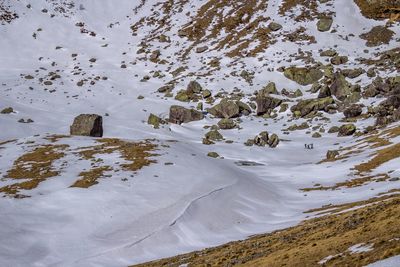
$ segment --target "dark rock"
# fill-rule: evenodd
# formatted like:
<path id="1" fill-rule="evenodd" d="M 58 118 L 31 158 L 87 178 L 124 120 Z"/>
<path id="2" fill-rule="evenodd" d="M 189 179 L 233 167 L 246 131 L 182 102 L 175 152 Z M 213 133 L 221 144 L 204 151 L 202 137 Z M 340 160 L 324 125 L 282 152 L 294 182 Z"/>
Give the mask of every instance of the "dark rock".
<path id="1" fill-rule="evenodd" d="M 220 141 L 224 139 L 222 135 L 223 134 L 221 134 L 216 130 L 212 130 L 207 133 L 206 132 L 205 138 L 212 141 Z"/>
<path id="2" fill-rule="evenodd" d="M 224 130 L 228 129 L 232 129 L 236 127 L 236 123 L 231 119 L 223 118 L 225 119 L 221 119 L 218 123 L 219 128 Z"/>
<path id="3" fill-rule="evenodd" d="M 269 137 L 268 144 L 271 148 L 273 148 L 277 147 L 280 141 L 279 137 L 275 134 L 273 134 Z"/>
<path id="4" fill-rule="evenodd" d="M 269 137 L 269 135 L 267 131 L 263 131 L 254 138 L 254 145 L 260 146 L 264 146 L 268 145 Z"/>
<path id="5" fill-rule="evenodd" d="M 193 109 L 188 109 L 181 106 L 174 105 L 170 107 L 169 121 L 176 124 L 187 123 L 192 121 L 196 121 L 204 119 L 204 115 L 200 112 Z"/>
<path id="6" fill-rule="evenodd" d="M 335 56 L 331 58 L 330 62 L 334 65 L 339 65 L 344 64 L 348 62 L 348 57 L 346 56 Z"/>
<path id="7" fill-rule="evenodd" d="M 14 112 L 13 108 L 11 107 L 6 107 L 8 108 L 4 108 L 4 109 L 0 111 L 0 114 L 9 114 Z"/>
<path id="8" fill-rule="evenodd" d="M 321 18 L 317 23 L 317 27 L 318 31 L 325 32 L 325 31 L 329 31 L 331 27 L 333 22 L 332 18 Z"/>
<path id="9" fill-rule="evenodd" d="M 345 109 L 343 113 L 346 118 L 351 118 L 356 117 L 362 114 L 362 107 L 359 105 L 354 104 L 349 107 Z"/>
<path id="10" fill-rule="evenodd" d="M 294 81 L 303 86 L 315 83 L 323 77 L 323 72 L 316 68 L 306 68 L 290 67 L 285 69 L 284 73 L 285 77 L 289 79 Z"/>
<path id="11" fill-rule="evenodd" d="M 327 109 L 330 105 L 334 103 L 334 100 L 330 97 L 325 97 L 327 98 L 312 99 L 302 100 L 298 102 L 298 104 L 291 107 L 291 110 L 294 115 L 299 117 L 303 117 L 309 114 L 314 111 L 318 111 L 323 110 L 327 111 Z"/>
<path id="12" fill-rule="evenodd" d="M 339 154 L 340 153 L 336 150 L 328 150 L 326 156 L 327 160 L 334 160 Z"/>
<path id="13" fill-rule="evenodd" d="M 95 114 L 81 114 L 75 118 L 73 123 L 70 127 L 70 134 L 73 135 L 89 136 L 94 137 L 102 137 L 103 135 L 102 116 Z"/>
<path id="14" fill-rule="evenodd" d="M 282 100 L 268 96 L 259 96 L 256 98 L 257 108 L 257 114 L 258 116 L 262 115 L 275 108 L 279 106 L 282 102 Z"/>
<path id="15" fill-rule="evenodd" d="M 281 29 L 282 29 L 282 25 L 278 23 L 274 22 L 271 22 L 268 26 L 268 28 L 272 31 L 277 31 Z"/>
<path id="16" fill-rule="evenodd" d="M 191 81 L 188 85 L 186 90 L 188 94 L 199 94 L 201 93 L 203 89 L 201 85 L 196 81 Z"/>
<path id="17" fill-rule="evenodd" d="M 235 101 L 223 99 L 220 103 L 209 109 L 208 110 L 209 113 L 218 118 L 231 118 L 238 117 L 240 114 L 240 109 L 236 102 Z"/>
<path id="18" fill-rule="evenodd" d="M 356 127 L 354 124 L 344 124 L 346 125 L 342 125 L 339 129 L 338 135 L 339 137 L 342 136 L 348 136 L 353 135 L 356 131 L 357 128 Z"/>

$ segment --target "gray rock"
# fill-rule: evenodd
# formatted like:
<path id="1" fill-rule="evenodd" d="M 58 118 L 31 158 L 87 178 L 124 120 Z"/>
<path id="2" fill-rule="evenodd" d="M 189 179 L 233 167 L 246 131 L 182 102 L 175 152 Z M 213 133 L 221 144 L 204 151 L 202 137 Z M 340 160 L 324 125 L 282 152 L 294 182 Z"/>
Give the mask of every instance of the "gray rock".
<path id="1" fill-rule="evenodd" d="M 264 131 L 262 132 L 255 137 L 254 140 L 253 144 L 259 146 L 264 146 L 268 145 L 269 137 L 269 135 L 267 131 Z"/>
<path id="2" fill-rule="evenodd" d="M 362 107 L 359 105 L 354 104 L 349 107 L 345 109 L 343 113 L 346 118 L 353 118 L 358 116 L 362 114 Z"/>
<path id="3" fill-rule="evenodd" d="M 344 136 L 348 136 L 353 135 L 356 131 L 357 128 L 356 127 L 354 124 L 344 124 L 346 125 L 342 125 L 339 129 L 338 135 L 339 137 Z"/>
<path id="4" fill-rule="evenodd" d="M 333 22 L 332 18 L 321 18 L 317 23 L 317 29 L 322 32 L 329 31 L 331 27 Z"/>
<path id="5" fill-rule="evenodd" d="M 204 116 L 201 112 L 193 109 L 188 109 L 181 106 L 175 105 L 174 105 L 170 107 L 169 121 L 176 124 L 187 123 L 193 121 L 203 120 Z"/>
<path id="6" fill-rule="evenodd" d="M 303 86 L 315 83 L 323 77 L 323 72 L 316 68 L 289 67 L 285 69 L 284 73 L 285 77 L 289 79 L 294 81 Z"/>
<path id="7" fill-rule="evenodd" d="M 278 23 L 274 22 L 271 22 L 268 26 L 268 28 L 272 31 L 277 31 L 281 29 L 282 29 L 282 25 Z"/>
<path id="8" fill-rule="evenodd" d="M 259 96 L 256 98 L 257 108 L 257 114 L 258 116 L 263 115 L 269 111 L 279 106 L 282 102 L 282 100 L 268 96 Z"/>
<path id="9" fill-rule="evenodd" d="M 273 148 L 277 147 L 280 141 L 279 137 L 275 134 L 273 134 L 269 137 L 268 144 L 271 148 Z"/>
<path id="10" fill-rule="evenodd" d="M 81 114 L 75 118 L 72 125 L 70 127 L 70 134 L 73 135 L 87 136 L 96 137 L 102 137 L 103 133 L 102 116 L 95 114 Z"/>
<path id="11" fill-rule="evenodd" d="M 224 130 L 231 129 L 235 128 L 236 127 L 236 123 L 231 119 L 223 118 L 225 119 L 221 119 L 218 123 L 219 128 Z"/>
<path id="12" fill-rule="evenodd" d="M 218 118 L 231 118 L 238 117 L 240 114 L 240 109 L 236 102 L 235 101 L 223 99 L 220 103 L 209 109 L 208 110 L 209 113 Z"/>

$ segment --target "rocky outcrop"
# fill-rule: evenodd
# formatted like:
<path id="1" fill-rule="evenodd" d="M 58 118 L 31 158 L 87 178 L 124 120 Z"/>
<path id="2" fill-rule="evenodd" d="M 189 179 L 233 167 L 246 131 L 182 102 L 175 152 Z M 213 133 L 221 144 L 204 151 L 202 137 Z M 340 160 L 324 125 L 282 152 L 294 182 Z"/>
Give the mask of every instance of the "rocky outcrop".
<path id="1" fill-rule="evenodd" d="M 203 120 L 204 116 L 201 112 L 193 109 L 188 109 L 184 107 L 176 105 L 174 105 L 170 107 L 169 120 L 169 122 L 176 124 L 187 123 L 193 121 Z"/>
<path id="2" fill-rule="evenodd" d="M 311 99 L 303 100 L 299 101 L 297 105 L 292 106 L 291 110 L 294 115 L 298 117 L 303 117 L 309 114 L 314 111 L 318 111 L 322 110 L 327 111 L 329 110 L 329 106 L 335 103 L 333 99 L 331 97 L 327 97 L 325 98 Z"/>
<path id="3" fill-rule="evenodd" d="M 70 127 L 70 134 L 73 135 L 87 136 L 96 137 L 102 137 L 103 133 L 102 116 L 95 114 L 81 114 L 74 119 L 73 123 Z"/>
<path id="4" fill-rule="evenodd" d="M 362 114 L 362 107 L 359 105 L 355 105 L 357 104 L 353 105 L 352 105 L 345 109 L 343 113 L 346 118 L 351 118 L 359 116 Z"/>
<path id="5" fill-rule="evenodd" d="M 353 135 L 356 131 L 357 129 L 355 125 L 353 124 L 344 124 L 346 125 L 342 125 L 339 129 L 338 135 L 339 137 L 342 136 L 348 136 Z"/>
<path id="6" fill-rule="evenodd" d="M 208 112 L 214 116 L 218 118 L 232 118 L 240 116 L 240 108 L 238 104 L 234 101 L 232 100 L 223 99 L 220 103 L 211 108 L 208 109 Z"/>
<path id="7" fill-rule="evenodd" d="M 285 69 L 284 73 L 285 77 L 296 82 L 301 85 L 306 86 L 304 85 L 309 85 L 314 83 L 321 79 L 323 76 L 323 72 L 316 68 L 308 68 L 290 67 L 286 69 Z"/>
<path id="8" fill-rule="evenodd" d="M 236 124 L 234 120 L 225 118 L 223 119 L 222 119 L 218 122 L 218 126 L 219 128 L 224 130 L 231 129 L 235 128 L 236 126 Z"/>
<path id="9" fill-rule="evenodd" d="M 257 108 L 257 115 L 263 115 L 269 111 L 279 106 L 282 102 L 282 100 L 281 99 L 273 98 L 274 97 L 260 95 L 256 98 Z"/>

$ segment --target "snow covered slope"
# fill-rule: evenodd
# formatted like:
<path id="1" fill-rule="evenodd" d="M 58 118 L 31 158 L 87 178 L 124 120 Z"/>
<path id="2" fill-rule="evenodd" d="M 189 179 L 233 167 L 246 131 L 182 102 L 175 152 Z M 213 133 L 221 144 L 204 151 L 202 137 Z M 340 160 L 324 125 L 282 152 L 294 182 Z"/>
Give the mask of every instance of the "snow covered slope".
<path id="1" fill-rule="evenodd" d="M 149 0 L 84 0 L 65 1 L 60 0 L 6 1 L 2 3 L 0 26 L 0 111 L 10 106 L 14 110 L 0 115 L 0 209 L 0 253 L 0 266 L 124 266 L 204 248 L 295 225 L 309 216 L 305 211 L 327 205 L 359 201 L 399 188 L 400 167 L 398 163 L 399 124 L 394 113 L 386 114 L 388 128 L 370 130 L 380 113 L 371 111 L 368 107 L 376 107 L 390 96 L 381 94 L 370 97 L 360 97 L 353 101 L 333 95 L 334 113 L 316 109 L 312 117 L 295 117 L 291 108 L 301 100 L 318 98 L 317 81 L 302 86 L 282 72 L 292 66 L 321 68 L 325 78 L 319 84 L 331 86 L 339 70 L 363 69 L 359 76 L 342 78 L 364 92 L 375 78 L 372 73 L 385 79 L 376 86 L 379 90 L 389 77 L 398 77 L 400 28 L 398 21 L 388 25 L 390 39 L 371 47 L 360 36 L 376 26 L 385 26 L 386 21 L 365 18 L 352 0 L 300 1 L 298 5 L 285 1 L 231 1 L 199 0 L 163 1 Z M 204 146 L 202 139 L 219 120 L 207 113 L 207 109 L 220 102 L 222 98 L 240 99 L 251 107 L 252 114 L 234 119 L 239 126 L 229 130 L 219 130 L 225 140 Z M 150 113 L 167 120 L 171 104 L 197 109 L 199 101 L 203 103 L 204 120 L 180 124 L 165 124 L 156 129 L 147 123 Z M 104 139 L 52 135 L 68 135 L 73 118 L 82 113 L 95 113 L 103 116 Z M 262 88 L 274 81 L 280 94 L 270 94 L 288 104 L 286 109 L 277 107 L 264 116 L 256 116 L 254 92 Z M 11 172 L 39 165 L 46 155 L 53 156 L 44 178 L 33 187 L 12 191 L 9 186 L 27 179 Z M 156 146 L 147 157 L 152 161 L 134 170 L 123 167 L 131 160 L 124 156 L 126 143 L 137 143 L 144 140 Z M 211 98 L 183 102 L 173 98 L 194 79 L 212 94 Z M 262 131 L 278 134 L 281 143 L 275 148 L 243 145 Z M 70 187 L 86 172 L 95 170 L 98 183 L 87 188 Z M 353 122 L 359 134 L 340 137 L 329 128 Z M 354 103 L 362 104 L 362 115 L 352 120 L 344 119 L 343 110 Z M 320 17 L 333 17 L 332 29 L 322 32 L 316 28 Z M 338 159 L 325 161 L 327 150 L 338 150 Z M 333 48 L 338 55 L 346 58 L 321 56 L 321 52 Z M 390 152 L 386 160 L 375 160 L 383 148 Z M 281 29 L 271 29 L 270 22 L 280 23 Z M 85 150 L 96 151 L 93 158 L 81 152 Z M 220 158 L 207 157 L 208 152 L 217 152 Z M 170 86 L 167 92 L 158 89 L 166 85 Z M 111 143 L 98 149 L 99 142 Z M 305 149 L 304 144 L 313 144 L 313 149 Z M 294 126 L 308 123 L 304 129 Z M 400 83 L 393 78 L 393 88 Z M 36 177 L 43 177 L 43 170 Z"/>

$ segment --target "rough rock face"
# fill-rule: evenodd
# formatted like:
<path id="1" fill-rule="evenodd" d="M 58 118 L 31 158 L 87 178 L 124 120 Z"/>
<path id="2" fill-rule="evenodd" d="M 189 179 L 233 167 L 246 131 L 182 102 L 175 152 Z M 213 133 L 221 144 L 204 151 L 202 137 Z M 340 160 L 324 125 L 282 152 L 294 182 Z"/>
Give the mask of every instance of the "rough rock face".
<path id="1" fill-rule="evenodd" d="M 323 77 L 323 72 L 316 68 L 305 68 L 291 67 L 286 69 L 285 69 L 284 73 L 285 77 L 289 79 L 294 81 L 303 86 L 315 83 Z"/>
<path id="2" fill-rule="evenodd" d="M 268 112 L 268 110 L 271 110 L 279 106 L 282 102 L 282 100 L 268 96 L 260 96 L 256 98 L 257 108 L 257 115 L 262 115 Z"/>
<path id="3" fill-rule="evenodd" d="M 178 124 L 191 122 L 192 121 L 202 120 L 205 116 L 200 112 L 196 110 L 192 109 L 188 109 L 184 107 L 176 105 L 170 106 L 169 121 L 172 123 Z"/>
<path id="4" fill-rule="evenodd" d="M 362 107 L 359 105 L 351 105 L 351 106 L 345 109 L 343 113 L 346 118 L 351 118 L 356 117 L 362 114 Z"/>
<path id="5" fill-rule="evenodd" d="M 329 105 L 334 104 L 334 100 L 330 97 L 325 97 L 327 98 L 311 99 L 303 100 L 299 101 L 297 105 L 293 106 L 292 106 L 291 110 L 294 114 L 295 116 L 299 116 L 303 117 L 309 114 L 314 111 L 316 111 L 323 110 L 328 111 L 328 109 Z"/>
<path id="6" fill-rule="evenodd" d="M 73 135 L 89 136 L 94 137 L 102 137 L 103 135 L 102 116 L 95 114 L 81 114 L 75 118 L 73 123 L 70 127 L 70 134 Z"/>
<path id="7" fill-rule="evenodd" d="M 260 133 L 254 138 L 254 144 L 258 146 L 264 146 L 268 145 L 269 137 L 269 135 L 267 131 L 264 131 Z"/>
<path id="8" fill-rule="evenodd" d="M 344 75 L 340 73 L 335 73 L 333 79 L 333 81 L 330 87 L 330 92 L 340 100 L 342 101 L 346 99 L 352 93 L 351 84 L 347 82 Z"/>
<path id="9" fill-rule="evenodd" d="M 223 118 L 225 119 L 221 119 L 218 123 L 219 128 L 224 130 L 231 129 L 235 128 L 236 127 L 236 123 L 231 119 L 229 119 Z"/>
<path id="10" fill-rule="evenodd" d="M 333 22 L 332 18 L 322 18 L 318 21 L 317 25 L 317 29 L 322 32 L 329 31 L 331 27 Z"/>
<path id="11" fill-rule="evenodd" d="M 348 136 L 353 135 L 356 131 L 356 126 L 353 124 L 344 124 L 346 125 L 342 125 L 339 129 L 338 136 Z"/>
<path id="12" fill-rule="evenodd" d="M 223 99 L 220 103 L 209 109 L 208 110 L 209 113 L 218 118 L 231 118 L 238 117 L 240 114 L 240 109 L 236 102 L 235 101 Z"/>
<path id="13" fill-rule="evenodd" d="M 201 93 L 202 89 L 203 90 L 201 85 L 196 81 L 192 81 L 188 84 L 186 92 L 187 91 L 190 94 L 197 94 Z"/>

